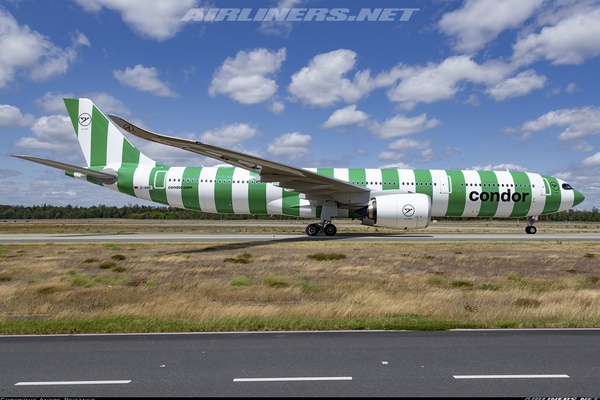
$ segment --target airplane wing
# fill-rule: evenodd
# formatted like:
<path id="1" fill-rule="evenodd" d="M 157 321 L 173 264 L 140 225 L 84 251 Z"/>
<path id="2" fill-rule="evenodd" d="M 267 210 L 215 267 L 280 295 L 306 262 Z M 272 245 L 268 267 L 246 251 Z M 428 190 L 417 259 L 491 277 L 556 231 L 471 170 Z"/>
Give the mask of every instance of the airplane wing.
<path id="1" fill-rule="evenodd" d="M 34 162 L 62 170 L 66 172 L 79 173 L 83 175 L 92 177 L 103 183 L 110 184 L 117 182 L 118 175 L 116 171 L 110 170 L 98 171 L 59 162 L 42 158 L 32 156 L 20 155 L 11 155 L 14 157 Z"/>
<path id="2" fill-rule="evenodd" d="M 334 200 L 342 204 L 366 204 L 369 200 L 369 189 L 303 169 L 294 167 L 238 152 L 206 144 L 198 141 L 194 141 L 161 135 L 147 131 L 115 115 L 109 115 L 109 118 L 124 130 L 138 137 L 155 142 L 179 148 L 203 155 L 252 172 L 259 173 L 261 182 L 268 182 L 280 187 L 302 193 L 310 200 Z"/>

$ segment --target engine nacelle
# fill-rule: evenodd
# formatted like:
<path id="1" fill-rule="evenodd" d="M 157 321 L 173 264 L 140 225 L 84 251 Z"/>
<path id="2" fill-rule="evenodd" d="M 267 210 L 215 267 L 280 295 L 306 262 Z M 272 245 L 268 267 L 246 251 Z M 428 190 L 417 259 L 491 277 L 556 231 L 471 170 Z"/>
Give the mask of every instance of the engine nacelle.
<path id="1" fill-rule="evenodd" d="M 363 220 L 363 224 L 396 229 L 409 229 L 424 228 L 428 226 L 431 215 L 431 201 L 430 197 L 424 194 L 395 194 L 378 196 L 370 200 L 367 210 L 367 216 L 370 220 Z"/>

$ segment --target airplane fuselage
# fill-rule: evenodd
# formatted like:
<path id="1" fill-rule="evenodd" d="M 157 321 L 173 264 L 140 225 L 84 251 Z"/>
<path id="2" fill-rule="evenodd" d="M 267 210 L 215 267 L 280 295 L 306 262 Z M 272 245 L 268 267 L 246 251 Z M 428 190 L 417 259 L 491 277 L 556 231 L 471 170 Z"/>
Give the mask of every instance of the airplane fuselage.
<path id="1" fill-rule="evenodd" d="M 423 193 L 431 199 L 431 217 L 451 216 L 460 217 L 525 217 L 553 213 L 571 208 L 574 203 L 574 191 L 565 182 L 553 177 L 526 172 L 453 170 L 370 169 L 339 168 L 308 168 L 308 170 L 370 189 L 372 195 Z M 297 192 L 281 188 L 272 183 L 261 183 L 259 175 L 237 167 L 179 167 L 132 165 L 121 164 L 117 169 L 119 180 L 113 184 L 96 183 L 132 196 L 175 207 L 211 213 L 230 214 L 264 214 L 319 218 L 321 208 L 314 199 Z M 338 218 L 364 218 L 355 212 L 365 204 L 339 210 Z M 71 176 L 84 178 L 75 173 Z"/>

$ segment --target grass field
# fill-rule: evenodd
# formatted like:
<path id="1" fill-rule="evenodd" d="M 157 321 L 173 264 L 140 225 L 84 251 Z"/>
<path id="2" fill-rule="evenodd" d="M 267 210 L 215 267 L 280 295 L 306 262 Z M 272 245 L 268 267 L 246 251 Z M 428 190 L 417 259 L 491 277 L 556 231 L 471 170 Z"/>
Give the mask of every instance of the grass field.
<path id="1" fill-rule="evenodd" d="M 342 329 L 421 329 L 532 327 L 600 327 L 600 242 L 541 241 L 537 242 L 360 242 L 324 241 L 221 243 L 28 243 L 0 244 L 0 333 L 66 333 Z M 13 233 L 39 231 L 63 233 L 86 232 L 256 232 L 300 232 L 305 223 L 283 222 L 270 226 L 265 223 L 192 223 L 111 222 L 101 221 L 13 222 L 0 223 L 0 232 Z M 432 228 L 444 231 L 496 230 L 520 232 L 525 224 L 478 221 L 473 223 L 434 224 Z M 537 224 L 540 231 L 598 231 L 595 225 Z M 340 231 L 367 228 L 340 224 Z"/>

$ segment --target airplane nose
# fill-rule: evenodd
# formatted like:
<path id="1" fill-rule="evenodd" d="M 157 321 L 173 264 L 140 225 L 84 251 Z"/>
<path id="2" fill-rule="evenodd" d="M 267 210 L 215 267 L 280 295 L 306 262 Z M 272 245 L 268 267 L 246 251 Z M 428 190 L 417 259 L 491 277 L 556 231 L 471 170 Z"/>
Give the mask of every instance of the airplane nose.
<path id="1" fill-rule="evenodd" d="M 576 206 L 580 204 L 585 200 L 585 196 L 579 191 L 578 190 L 574 190 L 574 201 L 573 206 Z"/>

